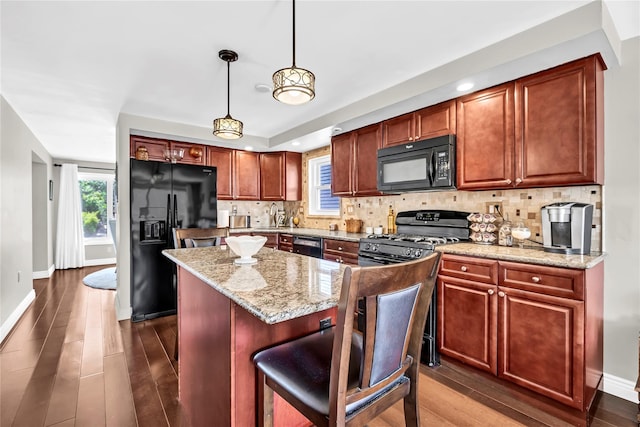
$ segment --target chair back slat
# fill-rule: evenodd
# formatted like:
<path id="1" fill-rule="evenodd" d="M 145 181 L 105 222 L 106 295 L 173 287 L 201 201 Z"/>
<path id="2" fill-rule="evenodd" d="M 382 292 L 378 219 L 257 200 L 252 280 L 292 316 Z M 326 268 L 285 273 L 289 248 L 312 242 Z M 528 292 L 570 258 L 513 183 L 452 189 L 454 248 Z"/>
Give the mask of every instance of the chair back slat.
<path id="1" fill-rule="evenodd" d="M 179 228 L 174 228 L 173 232 L 175 249 L 176 248 L 207 246 L 218 245 L 222 237 L 225 237 L 229 235 L 229 228 L 187 228 L 183 229 Z"/>

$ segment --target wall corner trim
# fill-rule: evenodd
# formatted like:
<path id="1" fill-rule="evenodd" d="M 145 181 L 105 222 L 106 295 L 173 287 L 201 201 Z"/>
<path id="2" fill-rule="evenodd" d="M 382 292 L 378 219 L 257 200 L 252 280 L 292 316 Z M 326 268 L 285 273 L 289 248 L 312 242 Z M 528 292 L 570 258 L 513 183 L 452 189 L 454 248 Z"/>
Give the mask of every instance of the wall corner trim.
<path id="1" fill-rule="evenodd" d="M 55 264 L 52 264 L 47 270 L 43 271 L 35 271 L 32 273 L 32 277 L 35 281 L 35 279 L 40 279 L 47 278 L 51 277 L 53 273 L 55 270 Z"/>
<path id="2" fill-rule="evenodd" d="M 8 336 L 12 329 L 17 323 L 20 319 L 24 313 L 30 306 L 31 302 L 35 300 L 35 290 L 31 289 L 25 297 L 7 319 L 0 327 L 0 344 Z"/>

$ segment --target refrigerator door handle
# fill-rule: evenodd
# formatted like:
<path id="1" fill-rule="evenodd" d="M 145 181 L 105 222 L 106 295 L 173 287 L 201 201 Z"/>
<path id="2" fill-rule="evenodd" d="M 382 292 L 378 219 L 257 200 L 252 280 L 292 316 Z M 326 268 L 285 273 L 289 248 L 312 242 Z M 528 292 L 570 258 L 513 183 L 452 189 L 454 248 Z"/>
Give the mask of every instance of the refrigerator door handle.
<path id="1" fill-rule="evenodd" d="M 173 203 L 173 227 L 178 227 L 178 216 L 177 199 L 177 195 L 174 194 Z"/>
<path id="2" fill-rule="evenodd" d="M 171 229 L 173 228 L 173 224 L 171 214 L 171 201 L 170 194 L 167 194 L 167 199 L 166 218 L 166 223 L 168 228 Z"/>

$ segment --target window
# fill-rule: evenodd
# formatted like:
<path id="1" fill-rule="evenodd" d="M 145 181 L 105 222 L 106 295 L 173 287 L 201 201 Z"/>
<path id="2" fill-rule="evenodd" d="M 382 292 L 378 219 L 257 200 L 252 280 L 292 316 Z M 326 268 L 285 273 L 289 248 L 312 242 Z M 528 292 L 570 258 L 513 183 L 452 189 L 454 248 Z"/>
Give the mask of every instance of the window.
<path id="1" fill-rule="evenodd" d="M 83 230 L 85 244 L 101 244 L 112 243 L 111 235 L 109 230 L 108 221 L 115 218 L 115 209 L 116 209 L 113 192 L 116 177 L 112 174 L 107 174 L 85 173 L 79 172 L 78 176 L 80 188 L 82 207 Z"/>
<path id="2" fill-rule="evenodd" d="M 309 188 L 309 215 L 336 216 L 340 216 L 340 198 L 336 197 L 331 194 L 331 168 L 330 155 L 310 159 L 308 162 Z"/>

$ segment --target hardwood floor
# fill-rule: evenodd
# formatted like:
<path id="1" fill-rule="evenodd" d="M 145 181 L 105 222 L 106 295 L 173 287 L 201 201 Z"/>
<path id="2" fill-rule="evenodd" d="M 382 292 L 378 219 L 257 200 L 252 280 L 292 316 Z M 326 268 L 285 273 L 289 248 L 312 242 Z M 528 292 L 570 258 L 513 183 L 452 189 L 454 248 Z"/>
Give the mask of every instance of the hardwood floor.
<path id="1" fill-rule="evenodd" d="M 36 299 L 10 334 L 0 346 L 0 426 L 112 426 L 116 427 L 139 426 L 188 426 L 181 415 L 178 397 L 177 363 L 172 358 L 176 329 L 176 316 L 170 316 L 143 322 L 116 321 L 113 300 L 116 292 L 92 289 L 82 284 L 82 277 L 103 267 L 56 271 L 50 279 L 35 280 Z M 562 411 L 551 404 L 535 406 L 531 404 L 531 394 L 487 381 L 483 374 L 452 363 L 443 362 L 442 367 L 421 369 L 420 398 L 422 425 L 433 426 L 568 426 L 577 424 L 570 412 Z M 599 427 L 635 427 L 637 405 L 602 392 L 591 425 Z M 403 425 L 402 406 L 397 404 L 370 423 L 369 427 L 393 427 Z"/>

